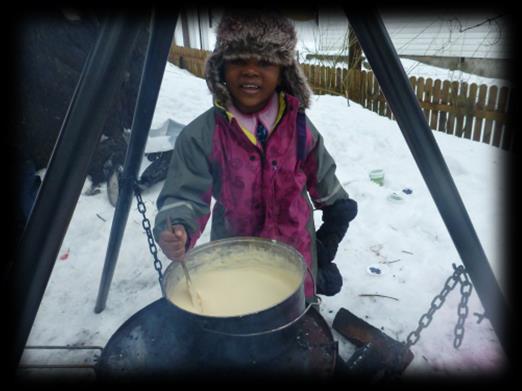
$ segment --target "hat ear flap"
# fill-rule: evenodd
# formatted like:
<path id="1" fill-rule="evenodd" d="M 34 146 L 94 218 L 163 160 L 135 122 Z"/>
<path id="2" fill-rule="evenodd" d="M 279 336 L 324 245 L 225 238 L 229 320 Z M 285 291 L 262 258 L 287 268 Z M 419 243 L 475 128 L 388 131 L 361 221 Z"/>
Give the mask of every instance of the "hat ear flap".
<path id="1" fill-rule="evenodd" d="M 303 109 L 309 108 L 310 104 L 310 100 L 313 93 L 301 68 L 295 59 L 290 66 L 284 68 L 282 72 L 282 76 L 281 89 L 297 98 L 300 102 L 300 108 Z"/>
<path id="2" fill-rule="evenodd" d="M 205 65 L 205 77 L 207 85 L 215 100 L 226 107 L 231 101 L 230 95 L 225 85 L 224 76 L 224 64 L 223 60 L 221 56 L 214 52 L 207 59 Z"/>

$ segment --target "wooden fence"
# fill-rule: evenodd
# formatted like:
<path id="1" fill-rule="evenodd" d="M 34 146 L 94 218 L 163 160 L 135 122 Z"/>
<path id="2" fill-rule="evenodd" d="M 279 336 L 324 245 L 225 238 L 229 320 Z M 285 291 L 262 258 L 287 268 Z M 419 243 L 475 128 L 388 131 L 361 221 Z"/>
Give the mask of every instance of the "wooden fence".
<path id="1" fill-rule="evenodd" d="M 173 45 L 170 51 L 168 61 L 182 68 L 187 70 L 193 74 L 199 77 L 204 77 L 204 67 L 205 59 L 210 55 L 211 51 L 206 51 L 195 49 L 182 47 Z"/>
<path id="2" fill-rule="evenodd" d="M 462 83 L 454 81 L 438 80 L 411 77 L 409 80 L 431 129 L 471 140 L 482 142 L 514 152 L 518 150 L 511 118 L 513 114 L 514 101 L 512 88 Z M 381 115 L 393 119 L 393 115 L 372 72 L 359 70 L 302 64 L 303 70 L 315 94 L 328 94 L 344 96 Z M 200 77 L 204 77 L 204 61 L 211 52 L 181 47 L 173 46 L 168 60 Z"/>

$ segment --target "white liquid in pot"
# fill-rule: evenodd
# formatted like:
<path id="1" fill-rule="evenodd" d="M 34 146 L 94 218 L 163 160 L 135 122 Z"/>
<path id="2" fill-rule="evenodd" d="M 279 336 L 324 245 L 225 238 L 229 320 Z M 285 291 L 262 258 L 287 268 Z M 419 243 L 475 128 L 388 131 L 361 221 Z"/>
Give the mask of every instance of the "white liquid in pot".
<path id="1" fill-rule="evenodd" d="M 291 295 L 298 287 L 302 278 L 296 267 L 278 264 L 274 262 L 244 261 L 234 259 L 229 262 L 221 261 L 217 266 L 210 264 L 190 271 L 193 288 L 200 295 L 203 309 L 197 308 L 193 304 L 187 288 L 186 282 L 183 278 L 167 292 L 168 298 L 176 305 L 190 312 L 203 314 L 209 316 L 218 316 L 222 317 L 242 315 L 259 311 L 269 308 L 279 303 Z"/>

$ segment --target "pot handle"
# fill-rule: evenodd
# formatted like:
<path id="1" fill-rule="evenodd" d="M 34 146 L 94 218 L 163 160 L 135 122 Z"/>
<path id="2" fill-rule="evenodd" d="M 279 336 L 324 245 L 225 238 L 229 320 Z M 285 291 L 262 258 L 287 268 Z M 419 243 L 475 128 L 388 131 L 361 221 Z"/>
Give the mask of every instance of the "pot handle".
<path id="1" fill-rule="evenodd" d="M 319 306 L 321 303 L 321 298 L 318 296 L 314 296 L 311 302 L 305 307 L 304 311 L 300 314 L 294 319 L 287 323 L 278 327 L 268 330 L 261 331 L 252 333 L 229 333 L 221 331 L 205 328 L 202 329 L 205 331 L 210 332 L 221 335 L 236 337 L 251 337 L 263 335 L 275 332 L 280 331 L 292 325 L 301 319 L 310 309 L 313 305 Z"/>
<path id="2" fill-rule="evenodd" d="M 313 297 L 318 299 L 320 305 L 320 300 L 317 295 L 317 291 L 316 282 L 313 274 L 311 269 L 309 265 L 306 265 L 306 268 L 309 275 L 312 281 L 313 288 L 314 294 L 314 296 Z"/>

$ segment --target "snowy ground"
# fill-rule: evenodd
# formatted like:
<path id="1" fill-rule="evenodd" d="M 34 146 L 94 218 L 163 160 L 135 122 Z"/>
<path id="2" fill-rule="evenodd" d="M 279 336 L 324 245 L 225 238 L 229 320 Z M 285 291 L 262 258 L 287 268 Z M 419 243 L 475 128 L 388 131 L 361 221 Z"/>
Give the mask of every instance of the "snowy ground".
<path id="1" fill-rule="evenodd" d="M 340 247 L 336 261 L 344 276 L 343 290 L 335 297 L 323 297 L 321 312 L 330 323 L 340 307 L 346 308 L 397 340 L 404 341 L 452 272 L 452 263 L 460 264 L 459 257 L 420 173 L 396 123 L 352 103 L 348 106 L 344 98 L 325 95 L 314 97 L 309 116 L 324 136 L 326 145 L 337 162 L 339 178 L 348 192 L 359 203 L 359 212 Z M 131 209 L 106 309 L 98 315 L 93 312 L 114 210 L 108 201 L 105 188 L 94 197 L 81 194 L 28 341 L 28 345 L 104 345 L 120 325 L 134 313 L 159 297 L 161 293 L 135 201 Z M 435 136 L 494 271 L 502 287 L 507 259 L 502 259 L 500 250 L 505 244 L 498 228 L 505 214 L 502 201 L 505 188 L 499 176 L 509 154 L 491 146 L 436 132 Z M 446 303 L 436 314 L 432 323 L 412 350 L 416 356 L 404 375 L 419 374 L 450 376 L 458 374 L 495 373 L 504 366 L 504 356 L 488 319 L 477 325 L 473 312 L 483 313 L 483 309 L 474 290 L 471 299 L 463 344 L 458 350 L 453 348 L 453 332 L 457 319 L 459 292 L 450 293 Z M 169 118 L 186 124 L 211 105 L 211 98 L 204 81 L 168 63 L 153 123 L 156 128 Z M 161 187 L 161 182 L 143 193 L 150 221 L 156 213 L 155 202 Z M 381 187 L 369 180 L 368 171 L 378 168 L 385 169 L 385 185 Z M 334 332 L 340 346 L 340 356 L 348 359 L 355 347 Z M 366 270 L 369 265 L 379 265 L 385 272 L 380 276 L 369 275 Z M 393 191 L 403 195 L 403 203 L 392 203 L 387 198 Z M 34 358 L 35 351 L 27 351 L 22 361 L 28 363 Z M 366 294 L 386 295 L 397 299 L 360 296 Z M 207 228 L 199 243 L 208 241 L 210 232 Z M 405 187 L 414 190 L 408 195 L 402 192 Z M 316 223 L 320 223 L 320 212 L 315 212 Z M 142 170 L 149 162 L 144 158 Z M 168 263 L 161 254 L 165 268 Z"/>

